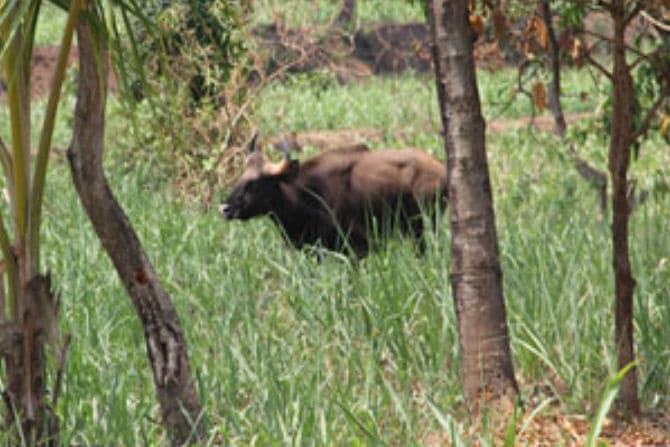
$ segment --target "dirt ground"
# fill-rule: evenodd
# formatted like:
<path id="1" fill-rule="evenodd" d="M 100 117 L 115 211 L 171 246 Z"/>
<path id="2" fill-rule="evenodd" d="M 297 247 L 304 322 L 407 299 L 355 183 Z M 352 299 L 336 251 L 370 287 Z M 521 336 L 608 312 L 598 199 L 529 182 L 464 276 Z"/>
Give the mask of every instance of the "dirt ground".
<path id="1" fill-rule="evenodd" d="M 52 76 L 53 70 L 56 64 L 58 53 L 58 46 L 51 47 L 35 48 L 33 53 L 31 77 L 31 99 L 38 99 L 44 97 L 48 94 Z M 0 100 L 4 99 L 6 92 L 6 86 L 4 81 L 0 80 Z M 70 64 L 76 58 L 75 54 L 71 54 L 69 60 Z"/>
<path id="2" fill-rule="evenodd" d="M 31 99 L 34 100 L 46 97 L 49 93 L 54 70 L 57 62 L 59 46 L 50 46 L 48 47 L 38 47 L 34 49 L 32 58 L 31 81 Z M 76 46 L 70 53 L 67 64 L 71 65 L 78 60 L 78 52 Z M 116 88 L 116 82 L 113 75 L 109 75 L 108 86 L 113 92 Z M 4 99 L 6 92 L 6 85 L 0 80 L 0 102 Z"/>
<path id="3" fill-rule="evenodd" d="M 550 414 L 533 416 L 528 412 L 518 421 L 514 445 L 522 445 L 532 447 L 560 446 L 567 447 L 585 446 L 591 427 L 591 422 L 583 415 Z M 645 415 L 638 421 L 627 421 L 620 418 L 607 418 L 604 422 L 597 444 L 612 447 L 666 447 L 670 445 L 670 433 L 668 429 L 670 422 L 670 414 L 657 414 L 653 415 Z M 447 447 L 452 445 L 449 433 L 434 433 L 429 435 L 422 441 L 426 447 Z M 477 427 L 471 427 L 469 433 L 463 434 L 462 439 L 474 447 L 481 445 L 477 437 Z M 504 426 L 496 432 L 495 445 L 503 445 L 508 435 L 508 427 Z"/>

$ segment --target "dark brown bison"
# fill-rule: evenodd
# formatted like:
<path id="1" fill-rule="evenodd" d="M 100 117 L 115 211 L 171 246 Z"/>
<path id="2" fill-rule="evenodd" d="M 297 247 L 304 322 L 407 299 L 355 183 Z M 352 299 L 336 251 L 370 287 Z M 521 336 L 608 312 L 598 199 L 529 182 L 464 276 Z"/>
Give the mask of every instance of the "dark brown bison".
<path id="1" fill-rule="evenodd" d="M 326 151 L 301 163 L 290 158 L 288 147 L 283 142 L 284 159 L 277 163 L 269 162 L 255 146 L 255 136 L 249 146 L 245 171 L 221 209 L 225 218 L 246 220 L 254 217 L 268 215 L 281 228 L 286 238 L 297 248 L 307 245 L 319 245 L 332 251 L 351 252 L 363 257 L 370 249 L 376 232 L 383 239 L 396 229 L 417 239 L 423 249 L 424 220 L 421 213 L 424 208 L 432 211 L 434 217 L 443 210 L 446 204 L 446 168 L 443 162 L 418 149 L 370 151 L 364 144 Z"/>

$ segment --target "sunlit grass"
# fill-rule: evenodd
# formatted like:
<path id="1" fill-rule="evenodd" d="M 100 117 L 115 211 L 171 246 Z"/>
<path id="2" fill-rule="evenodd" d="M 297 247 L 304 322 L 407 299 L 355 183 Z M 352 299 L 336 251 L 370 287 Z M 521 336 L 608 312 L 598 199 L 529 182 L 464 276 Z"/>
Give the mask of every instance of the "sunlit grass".
<path id="1" fill-rule="evenodd" d="M 323 2 L 315 2 L 308 0 L 259 0 L 254 3 L 254 23 L 258 24 L 265 23 L 273 23 L 277 17 L 291 27 L 330 23 L 336 18 L 340 7 L 340 2 L 335 0 Z M 425 21 L 425 17 L 419 1 L 412 2 L 404 0 L 362 0 L 356 2 L 356 10 L 354 20 L 359 24 L 390 21 L 400 22 Z"/>

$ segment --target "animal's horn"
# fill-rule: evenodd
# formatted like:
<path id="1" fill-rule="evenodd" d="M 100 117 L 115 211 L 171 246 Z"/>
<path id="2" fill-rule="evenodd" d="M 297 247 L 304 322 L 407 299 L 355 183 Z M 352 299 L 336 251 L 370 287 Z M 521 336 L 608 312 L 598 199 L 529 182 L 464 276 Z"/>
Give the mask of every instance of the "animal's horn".
<path id="1" fill-rule="evenodd" d="M 250 154 L 254 152 L 255 152 L 256 148 L 257 138 L 258 138 L 258 134 L 257 132 L 253 134 L 252 138 L 247 147 L 247 153 Z"/>
<path id="2" fill-rule="evenodd" d="M 287 142 L 283 137 L 278 144 L 278 148 L 284 155 L 284 159 L 288 161 L 289 159 L 290 161 L 290 150 L 289 146 Z"/>

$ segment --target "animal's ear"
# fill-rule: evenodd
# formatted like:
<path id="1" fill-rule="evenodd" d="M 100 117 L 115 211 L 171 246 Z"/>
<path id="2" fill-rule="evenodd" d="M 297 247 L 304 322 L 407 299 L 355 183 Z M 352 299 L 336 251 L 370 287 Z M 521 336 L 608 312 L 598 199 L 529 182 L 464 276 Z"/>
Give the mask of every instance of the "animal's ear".
<path id="1" fill-rule="evenodd" d="M 256 150 L 256 146 L 258 137 L 258 133 L 254 133 L 254 136 L 253 134 L 252 138 L 247 147 L 247 153 L 248 155 L 254 153 Z"/>

